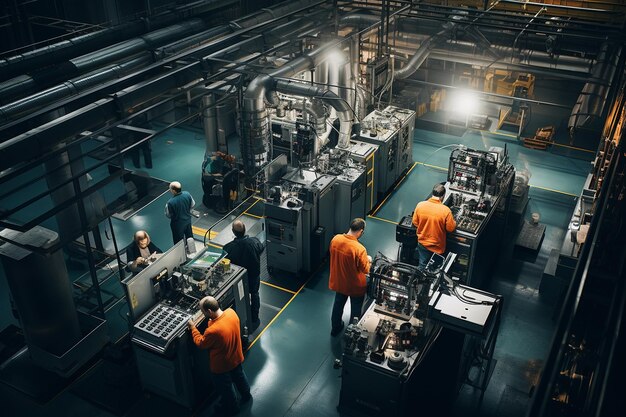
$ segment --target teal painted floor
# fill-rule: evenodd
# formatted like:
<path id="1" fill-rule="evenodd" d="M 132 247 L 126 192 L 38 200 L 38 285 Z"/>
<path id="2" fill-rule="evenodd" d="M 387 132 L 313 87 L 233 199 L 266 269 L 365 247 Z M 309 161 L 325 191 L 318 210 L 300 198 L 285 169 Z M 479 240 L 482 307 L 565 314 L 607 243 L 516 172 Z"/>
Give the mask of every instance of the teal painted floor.
<path id="1" fill-rule="evenodd" d="M 546 235 L 539 253 L 533 260 L 521 258 L 514 252 L 512 243 L 505 245 L 498 258 L 498 264 L 489 289 L 504 296 L 504 314 L 495 355 L 497 363 L 482 405 L 478 406 L 478 392 L 464 386 L 453 408 L 453 415 L 521 416 L 528 401 L 530 388 L 537 377 L 548 350 L 554 325 L 554 305 L 540 296 L 538 290 L 542 272 L 551 249 L 560 247 L 574 204 L 574 196 L 579 193 L 590 166 L 591 153 L 579 152 L 574 159 L 554 152 L 524 149 L 510 136 L 481 132 L 468 132 L 462 137 L 417 130 L 414 143 L 414 159 L 417 164 L 373 216 L 369 216 L 363 242 L 371 256 L 378 251 L 394 258 L 399 247 L 395 240 L 395 222 L 412 211 L 416 203 L 426 196 L 434 183 L 445 181 L 450 147 L 441 147 L 461 143 L 471 148 L 486 149 L 490 146 L 507 146 L 516 169 L 528 168 L 532 174 L 529 206 L 525 217 L 537 211 L 546 227 Z M 328 288 L 328 268 L 326 262 L 310 279 L 291 282 L 287 276 L 268 277 L 264 279 L 288 290 L 262 284 L 262 325 L 253 335 L 253 344 L 248 352 L 244 366 L 252 386 L 253 401 L 244 407 L 240 415 L 260 417 L 291 416 L 338 416 L 336 409 L 341 383 L 340 370 L 332 368 L 334 360 L 341 357 L 341 339 L 330 337 L 330 313 L 334 295 Z M 201 203 L 200 172 L 204 143 L 196 132 L 174 129 L 153 140 L 154 168 L 147 171 L 153 176 L 167 181 L 178 180 Z M 0 383 L 0 400 L 7 416 L 48 416 L 69 415 L 114 416 L 95 405 L 75 386 L 69 387 L 43 406 L 26 396 Z M 168 196 L 163 196 L 125 222 L 114 221 L 115 232 L 122 247 L 129 243 L 135 228 L 146 228 L 158 245 L 167 249 L 171 236 L 163 208 Z M 127 416 L 211 416 L 213 407 L 204 403 L 195 410 L 187 410 L 149 393 L 141 393 L 119 414 Z M 14 323 L 6 298 L 6 280 L 1 279 L 0 327 Z M 121 335 L 124 329 L 124 304 L 110 311 L 110 324 Z M 98 389 L 107 390 L 106 380 Z M 348 320 L 347 308 L 344 321 Z"/>

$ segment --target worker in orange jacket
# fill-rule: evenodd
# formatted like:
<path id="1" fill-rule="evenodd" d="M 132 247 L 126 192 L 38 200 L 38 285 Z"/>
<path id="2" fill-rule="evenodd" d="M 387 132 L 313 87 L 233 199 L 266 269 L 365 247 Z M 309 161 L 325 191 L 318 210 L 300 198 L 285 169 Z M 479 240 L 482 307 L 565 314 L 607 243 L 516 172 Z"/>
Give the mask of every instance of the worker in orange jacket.
<path id="1" fill-rule="evenodd" d="M 418 203 L 413 213 L 412 222 L 417 229 L 417 240 L 418 242 L 416 250 L 419 261 L 419 268 L 425 268 L 429 260 L 433 253 L 444 254 L 446 247 L 446 232 L 453 232 L 456 228 L 456 222 L 450 209 L 441 202 L 445 194 L 445 187 L 439 183 L 434 186 L 431 197 L 427 200 Z"/>
<path id="2" fill-rule="evenodd" d="M 194 344 L 200 348 L 209 350 L 210 368 L 212 380 L 216 390 L 221 396 L 222 403 L 217 407 L 226 415 L 235 415 L 240 411 L 235 394 L 234 385 L 240 393 L 242 405 L 251 399 L 250 386 L 242 366 L 244 360 L 240 330 L 240 321 L 235 311 L 230 308 L 222 311 L 217 300 L 213 297 L 207 296 L 200 301 L 201 311 L 208 320 L 208 325 L 203 334 L 198 331 L 193 321 L 189 320 L 188 325 L 191 332 Z"/>
<path id="3" fill-rule="evenodd" d="M 331 336 L 337 336 L 345 326 L 342 320 L 343 311 L 346 301 L 350 297 L 351 313 L 351 319 L 355 317 L 360 318 L 362 313 L 362 308 L 366 291 L 366 275 L 370 272 L 371 258 L 362 244 L 357 241 L 363 236 L 365 229 L 365 221 L 359 217 L 351 221 L 348 233 L 336 235 L 330 242 L 330 269 L 329 288 L 336 293 L 331 316 Z"/>

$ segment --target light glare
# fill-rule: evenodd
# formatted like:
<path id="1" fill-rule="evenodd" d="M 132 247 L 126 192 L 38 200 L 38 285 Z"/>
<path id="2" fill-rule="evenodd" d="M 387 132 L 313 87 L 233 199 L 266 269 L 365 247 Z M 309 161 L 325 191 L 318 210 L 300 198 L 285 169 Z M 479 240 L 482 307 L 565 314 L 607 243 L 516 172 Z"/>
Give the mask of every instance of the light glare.
<path id="1" fill-rule="evenodd" d="M 328 61 L 331 65 L 336 66 L 340 66 L 346 63 L 346 59 L 344 54 L 340 51 L 336 49 L 334 49 L 329 52 L 328 57 Z"/>
<path id="2" fill-rule="evenodd" d="M 478 109 L 479 103 L 478 97 L 473 92 L 466 90 L 459 90 L 454 93 L 451 97 L 450 108 L 453 112 L 458 113 L 464 115 L 468 115 L 476 113 Z"/>

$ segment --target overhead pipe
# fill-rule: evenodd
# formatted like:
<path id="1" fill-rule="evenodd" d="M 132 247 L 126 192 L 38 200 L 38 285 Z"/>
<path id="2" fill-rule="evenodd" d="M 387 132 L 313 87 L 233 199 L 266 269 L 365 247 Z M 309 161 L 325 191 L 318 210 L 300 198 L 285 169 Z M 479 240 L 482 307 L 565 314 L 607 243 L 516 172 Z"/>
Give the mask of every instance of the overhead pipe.
<path id="1" fill-rule="evenodd" d="M 395 71 L 394 78 L 400 80 L 408 78 L 419 69 L 419 68 L 427 59 L 432 49 L 445 39 L 444 38 L 448 32 L 447 30 L 442 30 L 435 35 L 424 40 L 413 56 L 410 59 L 401 69 Z"/>
<path id="2" fill-rule="evenodd" d="M 606 39 L 607 33 L 598 33 L 598 36 L 569 36 L 569 30 L 576 30 L 574 22 L 561 20 L 555 21 L 548 20 L 542 23 L 534 23 L 524 31 L 524 48 L 529 49 L 547 51 L 548 47 L 547 43 L 550 38 L 558 39 L 560 55 L 569 53 L 573 56 L 587 56 L 596 52 L 598 45 L 598 39 Z M 522 28 L 530 23 L 512 20 L 496 25 L 481 26 L 480 31 L 491 44 L 505 45 L 509 46 L 514 43 Z M 443 16 L 437 20 L 430 20 L 424 17 L 403 17 L 398 20 L 398 32 L 416 33 L 429 35 L 436 32 L 440 26 L 434 26 L 443 20 Z M 539 16 L 535 21 L 543 19 Z"/>
<path id="3" fill-rule="evenodd" d="M 0 83 L 0 96 L 5 100 L 12 97 L 22 96 L 41 89 L 44 82 L 53 82 L 93 70 L 102 66 L 119 60 L 145 50 L 153 49 L 157 46 L 203 29 L 207 24 L 201 19 L 192 19 L 192 20 L 167 27 L 133 39 L 125 41 L 91 53 L 64 62 L 56 67 L 45 70 L 44 75 L 37 74 L 22 76 Z"/>
<path id="4" fill-rule="evenodd" d="M 379 24 L 380 22 L 380 16 L 370 14 L 365 11 L 357 11 L 345 15 L 340 18 L 339 22 L 344 25 L 354 26 L 359 28 L 363 28 Z"/>
<path id="5" fill-rule="evenodd" d="M 300 0 L 298 1 L 286 1 L 279 5 L 272 7 L 271 9 L 267 8 L 262 9 L 248 16 L 231 21 L 230 24 L 234 29 L 243 29 L 251 27 L 269 20 L 288 15 L 303 8 L 324 4 L 327 1 L 313 0 Z"/>
<path id="6" fill-rule="evenodd" d="M 115 124 L 115 121 L 126 116 L 128 108 L 156 97 L 166 91 L 196 79 L 203 65 L 202 60 L 194 61 L 185 66 L 172 69 L 167 73 L 154 78 L 155 69 L 181 59 L 193 56 L 199 53 L 210 53 L 206 58 L 222 55 L 225 49 L 229 50 L 248 43 L 250 39 L 259 38 L 261 34 L 241 41 L 240 36 L 267 25 L 272 22 L 264 22 L 263 24 L 245 29 L 167 59 L 162 63 L 153 65 L 130 76 L 126 77 L 124 82 L 113 81 L 106 84 L 107 91 L 118 91 L 104 99 L 98 99 L 96 93 L 83 93 L 75 100 L 93 97 L 95 102 L 77 107 L 74 100 L 68 100 L 69 113 L 62 118 L 32 127 L 31 121 L 41 120 L 42 113 L 36 114 L 31 118 L 24 117 L 17 123 L 11 123 L 0 126 L 0 130 L 4 135 L 0 143 L 0 171 L 16 166 L 20 162 L 37 159 L 46 154 L 60 140 L 94 127 Z M 153 77 L 145 82 L 145 74 Z M 135 81 L 139 83 L 131 87 L 129 83 Z M 213 50 L 220 44 L 221 51 Z M 324 0 L 313 4 L 325 4 Z"/>
<path id="7" fill-rule="evenodd" d="M 42 68 L 104 47 L 131 37 L 135 37 L 141 34 L 208 11 L 215 8 L 217 4 L 212 0 L 198 1 L 171 9 L 157 15 L 141 19 L 82 35 L 40 48 L 0 60 L 0 80 L 5 80 L 28 71 L 33 68 Z M 238 2 L 237 0 L 230 0 L 228 5 L 221 2 L 221 8 Z"/>
<path id="8" fill-rule="evenodd" d="M 176 41 L 155 49 L 154 52 L 156 59 L 162 59 L 180 52 L 191 47 L 195 47 L 216 37 L 228 34 L 232 32 L 232 29 L 227 25 L 223 25 L 221 26 L 215 27 L 187 37 L 183 39 Z"/>
<path id="9" fill-rule="evenodd" d="M 107 82 L 103 87 L 110 91 L 118 91 L 113 104 L 119 107 L 111 116 L 119 118 L 119 113 L 126 114 L 126 109 L 156 96 L 162 92 L 177 85 L 184 84 L 197 78 L 197 73 L 202 70 L 203 60 L 207 54 L 206 59 L 221 55 L 224 51 L 244 45 L 255 39 L 260 40 L 262 35 L 256 35 L 250 38 L 240 40 L 242 34 L 255 30 L 257 26 L 224 36 L 192 49 L 168 58 L 162 63 L 157 63 L 123 78 L 120 82 L 114 81 Z M 0 130 L 6 138 L 30 131 L 33 119 L 42 120 L 45 113 L 39 110 L 15 123 L 10 123 L 0 126 Z M 154 77 L 155 70 L 159 69 L 165 65 L 174 64 L 175 60 L 196 56 L 202 56 L 202 59 L 190 62 L 187 66 L 173 68 L 167 73 L 163 74 L 157 79 L 152 78 L 148 82 L 144 82 L 146 76 Z M 76 96 L 76 100 L 88 100 L 91 96 L 95 100 L 102 96 L 97 90 L 93 89 Z M 73 117 L 78 117 L 72 110 L 79 108 L 74 105 L 74 99 L 68 99 L 68 111 L 73 113 Z M 138 87 L 130 88 L 136 82 L 141 83 Z M 107 102 L 103 107 L 107 107 L 111 103 Z M 266 26 L 268 22 L 258 27 Z M 84 108 L 83 104 L 79 105 Z"/>
<path id="10" fill-rule="evenodd" d="M 428 57 L 431 51 L 449 38 L 457 27 L 457 22 L 465 18 L 461 15 L 453 15 L 451 21 L 445 22 L 442 26 L 444 28 L 432 36 L 423 41 L 415 53 L 410 59 L 407 64 L 400 69 L 395 71 L 393 78 L 401 80 L 410 77 L 424 62 Z"/>
<path id="11" fill-rule="evenodd" d="M 524 65 L 538 68 L 542 68 L 560 71 L 569 71 L 588 74 L 593 63 L 593 59 L 576 57 L 551 55 L 546 52 L 537 51 L 528 49 L 516 50 L 511 47 L 499 45 L 490 45 L 490 55 L 495 54 L 508 58 L 494 61 L 492 57 L 477 52 L 487 49 L 473 42 L 458 40 L 447 40 L 446 42 L 431 50 L 428 57 L 450 61 L 454 61 L 457 57 L 459 62 L 467 61 L 473 56 L 488 59 L 491 67 L 499 67 L 513 65 Z M 418 34 L 405 34 L 396 41 L 396 46 L 411 45 L 412 40 L 425 42 L 424 36 L 411 37 Z"/>
<path id="12" fill-rule="evenodd" d="M 63 83 L 5 105 L 0 106 L 0 122 L 5 122 L 27 112 L 44 106 L 53 102 L 76 94 L 115 78 L 120 78 L 134 69 L 141 67 L 152 62 L 152 56 L 148 51 L 135 58 L 123 63 L 102 68 L 82 76 L 75 79 L 71 79 Z"/>

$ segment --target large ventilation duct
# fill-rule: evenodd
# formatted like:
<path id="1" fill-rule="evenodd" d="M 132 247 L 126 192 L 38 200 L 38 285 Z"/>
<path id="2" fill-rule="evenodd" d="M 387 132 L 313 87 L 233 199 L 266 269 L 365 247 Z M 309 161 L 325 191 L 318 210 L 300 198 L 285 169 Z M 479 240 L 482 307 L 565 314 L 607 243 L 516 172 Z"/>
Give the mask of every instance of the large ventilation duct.
<path id="1" fill-rule="evenodd" d="M 307 53 L 300 57 L 288 62 L 267 74 L 260 75 L 250 82 L 244 94 L 242 112 L 242 138 L 241 147 L 244 169 L 247 175 L 254 175 L 268 160 L 268 147 L 270 131 L 269 121 L 265 103 L 265 99 L 274 106 L 279 103 L 276 93 L 277 79 L 290 77 L 298 73 L 318 67 L 325 60 L 328 50 L 336 44 L 330 43 Z M 326 95 L 324 101 L 329 103 L 338 113 L 341 123 L 340 143 L 348 143 L 351 126 L 351 112 L 349 106 L 335 93 L 327 92 L 325 87 L 312 86 L 307 91 L 300 87 L 303 83 L 298 83 L 293 88 L 299 92 L 309 92 L 324 93 L 311 95 L 295 94 L 301 96 L 322 98 L 321 95 Z M 281 83 L 282 88 L 289 90 L 288 83 Z M 345 116 L 347 111 L 350 117 Z M 284 93 L 290 93 L 287 91 L 280 91 Z"/>
<path id="2" fill-rule="evenodd" d="M 312 120 L 312 124 L 317 133 L 317 138 L 314 149 L 314 155 L 318 155 L 320 150 L 327 142 L 332 128 L 332 124 L 327 122 L 327 120 L 324 107 L 321 100 L 314 99 L 304 108 L 310 115 L 310 120 Z"/>
<path id="3" fill-rule="evenodd" d="M 495 63 L 493 58 L 482 53 L 485 49 L 474 43 L 456 40 L 447 42 L 444 48 L 437 48 L 431 52 L 431 56 L 438 59 L 446 55 L 452 56 L 452 61 L 454 56 L 475 56 L 487 58 L 496 65 L 499 64 L 505 65 L 510 64 L 531 67 L 573 72 L 588 73 L 591 67 L 593 61 L 588 59 L 564 56 L 553 56 L 545 52 L 535 51 L 525 49 L 521 50 L 517 50 L 510 47 L 495 45 L 490 46 L 490 51 L 502 57 L 509 57 L 496 60 Z"/>
<path id="4" fill-rule="evenodd" d="M 269 20 L 281 17 L 307 7 L 312 7 L 326 3 L 326 1 L 314 0 L 302 0 L 298 1 L 285 1 L 282 5 L 276 6 L 270 9 L 263 9 L 249 16 L 239 19 L 231 21 L 230 24 L 233 28 L 239 29 L 251 27 L 258 24 L 266 22 Z"/>
<path id="5" fill-rule="evenodd" d="M 453 23 L 444 24 L 444 29 L 423 41 L 417 51 L 410 59 L 407 64 L 400 69 L 395 71 L 393 77 L 396 79 L 405 79 L 411 76 L 424 62 L 428 57 L 432 50 L 447 40 L 450 34 L 457 25 Z"/>
<path id="6" fill-rule="evenodd" d="M 215 102 L 215 97 L 213 93 L 208 93 L 202 97 L 203 113 L 203 125 L 205 134 L 206 146 L 206 154 L 210 156 L 210 153 L 218 150 L 217 129 Z"/>
<path id="7" fill-rule="evenodd" d="M 162 27 L 219 7 L 227 7 L 224 0 L 219 5 L 213 0 L 208 0 L 179 6 L 174 9 L 170 9 L 154 16 L 126 23 L 109 28 L 79 36 L 4 59 L 0 59 L 0 79 L 5 80 L 18 74 L 23 73 L 33 68 L 40 68 L 93 51 L 151 30 Z M 235 0 L 230 0 L 229 4 L 239 3 Z"/>
<path id="8" fill-rule="evenodd" d="M 226 25 L 222 25 L 199 33 L 161 47 L 154 51 L 155 55 L 157 59 L 162 59 L 189 48 L 198 46 L 203 43 L 208 41 L 212 38 L 232 32 L 230 26 Z"/>
<path id="9" fill-rule="evenodd" d="M 262 165 L 268 162 L 268 143 L 270 131 L 268 116 L 264 100 L 266 99 L 274 105 L 278 104 L 274 89 L 274 77 L 288 77 L 300 72 L 316 67 L 320 60 L 320 48 L 301 57 L 294 59 L 268 74 L 264 74 L 257 77 L 250 82 L 243 97 L 242 120 L 242 136 L 241 149 L 244 168 L 247 175 L 254 175 Z"/>
<path id="10" fill-rule="evenodd" d="M 70 60 L 47 70 L 43 74 L 20 76 L 6 81 L 0 84 L 0 96 L 4 102 L 11 98 L 25 95 L 41 89 L 42 83 L 53 82 L 93 70 L 145 50 L 152 49 L 158 46 L 189 34 L 197 32 L 205 28 L 205 23 L 200 19 L 193 19 L 188 21 L 155 31 L 140 37 L 125 41 L 111 46 Z"/>
<path id="11" fill-rule="evenodd" d="M 532 67 L 531 71 L 547 74 L 567 76 L 566 72 L 576 72 L 577 79 L 589 72 L 594 60 L 577 56 L 556 55 L 543 51 L 526 48 L 522 49 L 513 48 L 500 43 L 510 44 L 514 40 L 507 35 L 490 41 L 473 27 L 458 27 L 459 32 L 463 33 L 469 37 L 470 41 L 459 40 L 453 35 L 457 22 L 451 22 L 447 28 L 444 24 L 444 30 L 432 36 L 421 33 L 426 31 L 431 33 L 437 29 L 432 27 L 432 22 L 419 20 L 420 24 L 409 25 L 414 19 L 400 19 L 404 31 L 396 36 L 396 52 L 404 48 L 409 48 L 416 43 L 420 43 L 418 50 L 412 57 L 409 63 L 395 72 L 394 79 L 406 78 L 405 71 L 410 75 L 427 59 L 431 58 L 459 63 L 488 65 L 493 68 L 497 68 L 522 71 L 529 70 L 528 66 Z"/>
<path id="12" fill-rule="evenodd" d="M 24 98 L 0 107 L 0 121 L 7 121 L 19 115 L 44 106 L 54 101 L 68 97 L 112 79 L 118 78 L 137 68 L 152 62 L 152 57 L 150 53 L 146 52 L 140 56 L 124 63 L 99 69 L 93 72 L 75 79 L 69 80 L 61 84 Z"/>
<path id="13" fill-rule="evenodd" d="M 594 121 L 598 120 L 602 115 L 610 89 L 611 83 L 613 79 L 622 50 L 620 48 L 612 54 L 608 44 L 603 44 L 598 59 L 592 70 L 591 78 L 584 86 L 573 108 L 568 123 L 568 127 L 572 136 L 575 130 L 580 128 L 591 127 Z"/>
<path id="14" fill-rule="evenodd" d="M 119 64 L 101 68 L 75 79 L 71 79 L 59 85 L 50 88 L 38 93 L 28 96 L 0 107 L 0 120 L 8 120 L 16 115 L 25 113 L 27 111 L 38 108 L 57 100 L 73 95 L 107 81 L 118 78 L 134 69 L 141 67 L 152 62 L 152 54 L 145 52 L 135 58 Z M 156 58 L 162 58 L 164 54 L 163 50 L 167 50 L 168 53 L 178 52 L 199 42 L 198 35 L 192 37 L 192 42 L 186 43 L 187 39 L 178 43 L 168 45 L 160 51 L 155 52 Z M 222 26 L 201 32 L 204 40 L 228 33 L 232 30 L 227 26 Z"/>
<path id="15" fill-rule="evenodd" d="M 377 24 L 381 22 L 381 17 L 371 14 L 364 12 L 355 12 L 342 16 L 340 19 L 340 23 L 346 25 L 362 28 L 371 26 Z"/>
<path id="16" fill-rule="evenodd" d="M 343 148 L 347 148 L 349 144 L 353 115 L 352 110 L 345 100 L 335 93 L 322 86 L 306 84 L 302 82 L 294 80 L 281 80 L 276 80 L 276 91 L 281 93 L 304 97 L 316 98 L 334 108 L 340 121 L 340 127 L 338 147 Z"/>

